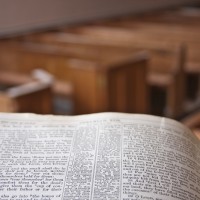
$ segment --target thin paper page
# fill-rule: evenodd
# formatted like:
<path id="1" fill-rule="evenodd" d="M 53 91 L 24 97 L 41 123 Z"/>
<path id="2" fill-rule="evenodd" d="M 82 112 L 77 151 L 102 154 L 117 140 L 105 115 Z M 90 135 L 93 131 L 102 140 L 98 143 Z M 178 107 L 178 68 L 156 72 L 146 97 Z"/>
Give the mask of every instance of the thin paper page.
<path id="1" fill-rule="evenodd" d="M 72 117 L 58 117 L 50 116 L 46 117 L 34 115 L 1 115 L 0 120 L 0 142 L 1 146 L 0 173 L 0 196 L 2 200 L 40 200 L 67 200 L 72 199 L 87 200 L 113 199 L 117 200 L 150 199 L 159 200 L 196 199 L 200 199 L 200 177 L 199 142 L 188 130 L 178 123 L 168 119 L 143 115 L 120 114 L 114 113 L 97 114 Z"/>

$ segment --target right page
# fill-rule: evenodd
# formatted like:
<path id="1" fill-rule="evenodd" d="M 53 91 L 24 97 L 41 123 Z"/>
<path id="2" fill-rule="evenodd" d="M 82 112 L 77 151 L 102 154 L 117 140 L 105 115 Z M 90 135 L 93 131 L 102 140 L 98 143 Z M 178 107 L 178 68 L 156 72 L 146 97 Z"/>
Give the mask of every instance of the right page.
<path id="1" fill-rule="evenodd" d="M 123 199 L 157 199 L 175 200 L 179 199 L 181 200 L 192 199 L 200 199 L 200 156 L 199 141 L 192 135 L 190 131 L 174 121 L 163 118 L 158 122 L 156 118 L 145 117 L 143 118 L 131 121 L 123 120 L 123 131 L 122 164 L 122 190 L 121 190 Z"/>
<path id="2" fill-rule="evenodd" d="M 196 137 L 186 128 L 175 121 L 164 118 L 142 115 L 132 115 L 115 114 L 111 115 L 105 115 L 101 123 L 98 119 L 98 141 L 96 145 L 96 151 L 94 175 L 92 196 L 89 198 L 95 200 L 104 199 L 137 200 L 143 199 L 160 200 L 196 200 L 200 199 L 200 144 Z"/>

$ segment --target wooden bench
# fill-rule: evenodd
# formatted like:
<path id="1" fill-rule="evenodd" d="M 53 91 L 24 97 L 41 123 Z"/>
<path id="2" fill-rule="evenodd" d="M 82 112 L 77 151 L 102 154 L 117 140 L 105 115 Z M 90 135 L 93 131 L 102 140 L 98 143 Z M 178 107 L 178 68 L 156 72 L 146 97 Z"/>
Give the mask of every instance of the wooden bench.
<path id="1" fill-rule="evenodd" d="M 117 21 L 111 23 L 107 23 L 107 26 L 118 27 L 122 27 L 132 31 L 138 33 L 145 35 L 150 38 L 155 38 L 155 37 L 159 40 L 163 40 L 172 42 L 176 43 L 177 42 L 182 42 L 186 44 L 188 48 L 188 53 L 186 67 L 185 69 L 187 74 L 187 80 L 189 84 L 187 91 L 191 103 L 187 105 L 196 104 L 200 98 L 199 92 L 200 86 L 200 56 L 199 58 L 200 50 L 200 17 L 195 10 L 195 14 L 182 10 L 173 10 L 169 11 L 160 13 L 156 13 L 149 15 L 143 15 L 136 17 L 131 18 Z"/>
<path id="2" fill-rule="evenodd" d="M 186 67 L 186 71 L 189 73 L 193 73 L 200 72 L 200 67 L 196 67 L 200 65 L 200 60 L 199 56 L 200 50 L 200 40 L 199 36 L 200 32 L 200 22 L 198 26 L 192 26 L 186 23 L 187 24 L 179 24 L 173 25 L 165 23 L 166 22 L 161 23 L 157 23 L 153 21 L 152 22 L 148 22 L 140 20 L 136 21 L 137 20 L 133 18 L 133 20 L 114 22 L 113 22 L 109 25 L 107 24 L 108 27 L 112 27 L 119 30 L 126 30 L 131 31 L 133 35 L 137 35 L 138 34 L 150 40 L 154 40 L 156 39 L 162 41 L 177 43 L 181 43 L 179 42 L 185 43 L 188 47 L 188 63 Z M 93 27 L 84 27 L 80 30 L 86 34 L 95 34 L 93 29 L 96 29 Z"/>
<path id="3" fill-rule="evenodd" d="M 47 82 L 39 81 L 34 80 L 29 77 L 17 74 L 4 71 L 0 71 L 0 84 L 1 88 L 0 95 L 0 108 L 1 112 L 28 112 L 42 114 L 51 114 L 52 112 L 52 99 L 51 82 Z"/>
<path id="4" fill-rule="evenodd" d="M 28 72 L 37 67 L 43 68 L 53 74 L 57 78 L 63 81 L 70 81 L 74 87 L 74 91 L 75 113 L 78 114 L 89 113 L 103 111 L 108 111 L 109 107 L 108 104 L 109 98 L 105 98 L 107 91 L 107 85 L 103 90 L 98 87 L 100 73 L 101 69 L 108 69 L 103 73 L 110 74 L 110 66 L 114 66 L 118 67 L 118 62 L 122 67 L 124 64 L 124 68 L 119 68 L 123 71 L 126 71 L 127 67 L 127 62 L 132 66 L 132 70 L 137 74 L 138 62 L 142 71 L 140 79 L 135 79 L 134 81 L 136 85 L 141 85 L 141 89 L 140 93 L 134 89 L 130 89 L 134 86 L 131 86 L 129 91 L 135 98 L 141 100 L 135 100 L 142 102 L 140 106 L 135 106 L 135 112 L 148 113 L 148 96 L 146 88 L 147 87 L 146 80 L 146 57 L 137 62 L 134 59 L 138 60 L 138 51 L 123 51 L 112 47 L 112 48 L 79 48 L 79 46 L 73 45 L 69 46 L 69 47 L 45 44 L 27 43 L 20 43 L 18 42 L 13 44 L 6 43 L 5 45 L 1 45 L 0 50 L 2 53 L 0 56 L 4 54 L 11 55 L 15 64 L 14 70 L 18 70 L 22 72 Z M 1 65 L 12 70 L 13 62 L 11 66 L 8 59 L 1 62 Z M 110 76 L 105 75 L 107 80 L 112 78 Z M 127 109 L 123 111 L 131 112 L 134 110 Z M 99 101 L 101 98 L 106 100 Z"/>
<path id="5" fill-rule="evenodd" d="M 78 60 L 72 60 L 72 66 L 73 72 L 72 77 L 74 85 L 75 93 L 75 103 L 76 107 L 80 113 L 88 113 L 110 111 L 120 112 L 137 113 L 149 113 L 149 106 L 148 87 L 146 82 L 147 58 L 146 54 L 142 53 L 138 53 L 128 60 L 106 64 L 100 64 L 89 62 L 87 62 L 85 66 Z"/>
<path id="6" fill-rule="evenodd" d="M 191 130 L 200 140 L 200 112 L 198 111 L 196 111 L 196 112 L 189 115 L 181 120 L 182 123 L 190 129 L 191 129 Z"/>
<path id="7" fill-rule="evenodd" d="M 53 114 L 65 115 L 69 115 L 74 114 L 73 102 L 74 100 L 74 89 L 71 83 L 69 83 L 69 82 L 56 79 L 54 76 L 44 70 L 40 69 L 34 69 L 32 73 L 32 77 L 42 82 L 52 82 L 52 90 L 53 96 L 52 94 L 53 110 Z"/>
<path id="8" fill-rule="evenodd" d="M 183 109 L 184 93 L 183 95 L 184 87 L 184 70 L 185 48 L 180 45 L 175 45 L 162 42 L 148 40 L 143 37 L 139 35 L 134 36 L 131 32 L 125 31 L 118 31 L 115 29 L 105 29 L 101 31 L 100 29 L 95 30 L 91 26 L 91 35 L 83 34 L 71 31 L 69 33 L 63 32 L 50 33 L 42 34 L 38 34 L 26 37 L 25 40 L 44 43 L 49 44 L 53 44 L 57 46 L 68 46 L 72 47 L 76 46 L 84 51 L 88 50 L 92 47 L 105 49 L 108 48 L 119 48 L 119 47 L 125 51 L 147 50 L 150 51 L 151 56 L 149 69 L 148 72 L 148 80 L 149 84 L 153 86 L 157 86 L 167 91 L 167 107 L 165 110 L 165 115 L 172 117 L 178 116 L 183 113 Z M 179 81 L 182 83 L 175 83 Z M 182 78 L 176 78 L 180 76 Z M 174 88 L 177 88 L 173 92 Z M 92 34 L 95 32 L 97 34 Z M 181 91 L 180 93 L 176 91 Z M 176 87 L 180 87 L 179 89 Z"/>
<path id="9" fill-rule="evenodd" d="M 180 43 L 181 42 L 186 44 L 188 48 L 188 53 L 186 67 L 185 69 L 189 77 L 190 76 L 195 77 L 195 75 L 200 74 L 200 56 L 199 58 L 200 50 L 200 17 L 199 12 L 195 9 L 193 14 L 190 9 L 189 11 L 186 9 L 180 9 L 176 10 L 168 10 L 164 12 L 157 12 L 135 16 L 126 17 L 119 19 L 107 21 L 102 21 L 101 23 L 97 23 L 103 31 L 103 27 L 122 29 L 131 31 L 134 36 L 138 34 L 142 35 L 150 40 L 155 39 L 162 41 L 167 41 L 175 43 Z M 95 24 L 89 26 L 84 26 L 75 30 L 77 31 L 86 33 L 91 35 L 95 34 Z M 106 35 L 106 32 L 103 33 Z"/>

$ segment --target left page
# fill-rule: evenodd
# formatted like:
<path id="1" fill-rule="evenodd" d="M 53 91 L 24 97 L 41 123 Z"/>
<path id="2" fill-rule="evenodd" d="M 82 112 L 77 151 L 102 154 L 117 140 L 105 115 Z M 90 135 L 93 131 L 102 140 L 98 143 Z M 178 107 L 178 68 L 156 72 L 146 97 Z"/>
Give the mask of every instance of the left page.
<path id="1" fill-rule="evenodd" d="M 93 183 L 95 164 L 95 155 L 98 141 L 97 140 L 98 129 L 103 121 L 104 114 L 85 115 L 72 117 L 63 116 L 46 116 L 30 114 L 1 114 L 0 115 L 0 200 L 59 200 L 64 199 L 69 200 L 80 199 L 92 199 L 91 192 L 93 187 Z"/>
<path id="2" fill-rule="evenodd" d="M 67 121 L 67 117 L 61 119 L 61 123 L 56 117 L 43 117 L 38 115 L 26 114 L 19 115 L 17 114 L 10 115 L 2 114 L 0 116 L 0 200 L 34 200 L 61 199 L 63 186 L 69 157 L 73 141 L 73 136 L 76 129 L 76 125 L 72 123 L 68 124 Z"/>

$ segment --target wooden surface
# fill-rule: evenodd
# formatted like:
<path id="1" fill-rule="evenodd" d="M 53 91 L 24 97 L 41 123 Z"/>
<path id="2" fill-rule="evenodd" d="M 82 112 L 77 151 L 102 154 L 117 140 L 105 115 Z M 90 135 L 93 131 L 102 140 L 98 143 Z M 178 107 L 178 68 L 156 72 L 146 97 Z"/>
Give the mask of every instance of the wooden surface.
<path id="1" fill-rule="evenodd" d="M 146 55 L 142 53 L 139 53 L 134 55 L 131 59 L 119 62 L 106 64 L 102 65 L 98 65 L 95 67 L 85 67 L 81 66 L 79 62 L 74 61 L 72 68 L 72 77 L 75 91 L 74 96 L 76 108 L 76 114 L 85 113 L 102 112 L 106 111 L 125 112 L 133 113 L 135 112 L 144 113 L 148 113 L 149 109 L 148 104 L 149 100 L 148 95 L 146 79 L 147 59 Z"/>
<path id="2" fill-rule="evenodd" d="M 101 99 L 103 105 L 108 107 L 108 96 L 106 92 L 101 92 L 97 86 L 96 81 L 103 85 L 108 84 L 118 87 L 124 88 L 122 93 L 117 93 L 114 89 L 110 90 L 111 96 L 117 96 L 116 100 L 112 104 L 122 108 L 123 104 L 127 103 L 125 91 L 125 72 L 118 72 L 119 69 L 112 73 L 110 72 L 106 74 L 100 71 L 99 69 L 124 60 L 124 65 L 126 69 L 125 59 L 127 62 L 134 53 L 146 49 L 150 54 L 150 59 L 148 62 L 147 77 L 147 83 L 151 88 L 158 87 L 166 94 L 164 114 L 170 117 L 176 117 L 188 112 L 185 102 L 188 91 L 188 85 L 186 85 L 191 75 L 197 78 L 200 71 L 200 56 L 199 34 L 200 28 L 199 15 L 188 15 L 188 13 L 182 10 L 168 10 L 170 11 L 155 12 L 150 14 L 126 17 L 110 20 L 105 20 L 75 27 L 69 28 L 62 27 L 57 30 L 44 33 L 32 34 L 18 38 L 18 42 L 9 48 L 0 47 L 0 65 L 8 69 L 28 72 L 37 67 L 41 67 L 54 75 L 61 81 L 70 81 L 75 87 L 76 98 L 75 102 L 81 105 L 91 106 L 91 112 L 97 108 L 97 104 L 101 108 L 96 99 Z M 81 88 L 84 84 L 92 101 L 88 101 L 85 92 L 86 90 Z M 77 106 L 81 112 L 87 112 L 81 107 Z M 142 75 L 138 72 L 140 79 Z M 101 94 L 98 98 L 97 93 Z M 120 98 L 118 96 L 124 96 Z"/>
<path id="3" fill-rule="evenodd" d="M 67 46 L 47 44 L 29 43 L 27 42 L 23 43 L 17 42 L 15 43 L 11 43 L 10 46 L 6 44 L 1 46 L 1 51 L 5 54 L 14 55 L 15 58 L 11 64 L 7 61 L 1 63 L 1 66 L 9 66 L 6 68 L 12 70 L 12 65 L 14 70 L 27 73 L 35 68 L 36 66 L 46 70 L 52 74 L 58 79 L 64 82 L 69 81 L 71 82 L 74 88 L 75 113 L 79 114 L 103 111 L 108 111 L 108 101 L 106 92 L 107 88 L 99 89 L 98 83 L 101 82 L 100 71 L 106 66 L 117 66 L 118 63 L 126 68 L 127 62 L 133 61 L 133 68 L 139 64 L 135 64 L 135 57 L 138 51 L 123 50 L 123 49 L 111 47 L 95 47 L 84 45 L 71 45 Z M 146 113 L 148 109 L 147 107 L 148 98 L 144 99 L 143 92 L 143 85 L 146 84 L 146 75 L 143 74 L 143 77 L 140 77 L 141 83 L 141 95 L 137 94 L 142 106 L 138 110 Z M 146 62 L 145 67 L 141 66 L 142 70 L 145 68 L 145 74 L 146 72 Z M 135 94 L 135 90 L 130 90 L 129 92 Z M 107 75 L 102 76 L 109 80 L 110 76 L 106 77 Z"/>
<path id="4" fill-rule="evenodd" d="M 0 84 L 2 84 L 7 87 L 8 88 L 6 88 L 0 92 L 0 102 L 1 100 L 0 108 L 1 112 L 31 112 L 41 114 L 48 114 L 52 113 L 52 94 L 51 83 L 50 83 L 39 81 L 34 80 L 31 76 L 24 75 L 16 73 L 4 71 L 0 71 Z"/>
<path id="5" fill-rule="evenodd" d="M 76 48 L 85 52 L 98 50 L 98 54 L 102 55 L 105 60 L 109 58 L 111 60 L 117 57 L 122 56 L 122 53 L 118 54 L 116 50 L 113 54 L 106 54 L 104 55 L 101 53 L 103 49 L 112 49 L 122 49 L 127 54 L 133 51 L 140 50 L 149 50 L 151 58 L 149 61 L 149 63 L 147 79 L 150 86 L 157 86 L 165 90 L 167 98 L 166 99 L 167 104 L 165 110 L 165 115 L 171 117 L 176 117 L 180 115 L 185 111 L 183 105 L 185 98 L 185 96 L 183 91 L 185 86 L 184 80 L 185 72 L 184 66 L 186 53 L 185 54 L 186 47 L 180 44 L 167 43 L 160 41 L 155 40 L 151 40 L 138 34 L 135 36 L 130 31 L 114 29 L 105 27 L 106 28 L 101 28 L 93 26 L 87 29 L 91 31 L 86 32 L 84 28 L 82 33 L 82 28 L 70 30 L 69 32 L 65 31 L 65 32 L 60 31 L 52 33 L 48 33 L 31 35 L 26 37 L 25 40 L 37 42 L 41 42 L 44 44 L 52 44 L 58 46 Z"/>
<path id="6" fill-rule="evenodd" d="M 182 123 L 190 129 L 191 129 L 191 130 L 200 140 L 200 112 L 198 111 L 195 112 L 187 116 L 181 120 Z"/>

